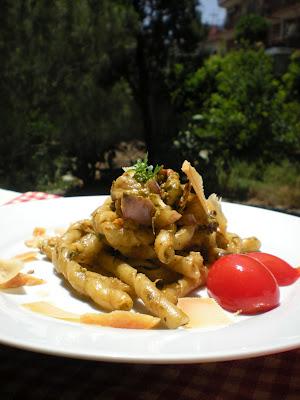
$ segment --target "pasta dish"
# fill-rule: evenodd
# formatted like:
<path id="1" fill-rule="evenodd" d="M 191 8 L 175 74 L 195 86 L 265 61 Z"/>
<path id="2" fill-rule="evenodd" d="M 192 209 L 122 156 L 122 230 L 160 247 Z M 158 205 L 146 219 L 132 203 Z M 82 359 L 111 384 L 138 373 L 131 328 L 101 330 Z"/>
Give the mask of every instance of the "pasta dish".
<path id="1" fill-rule="evenodd" d="M 237 235 L 227 231 L 227 221 L 222 211 L 220 200 L 215 194 L 205 198 L 201 176 L 186 160 L 182 166 L 184 180 L 180 178 L 180 174 L 172 169 L 148 166 L 146 159 L 138 161 L 133 167 L 124 168 L 124 173 L 112 183 L 110 195 L 92 214 L 89 218 L 72 223 L 62 235 L 42 238 L 37 242 L 37 246 L 52 262 L 57 270 L 79 294 L 90 299 L 113 318 L 114 313 L 120 309 L 124 318 L 130 318 L 131 310 L 138 301 L 147 311 L 138 315 L 140 319 L 148 312 L 167 328 L 174 329 L 188 324 L 188 317 L 177 305 L 178 299 L 205 285 L 208 270 L 211 264 L 222 255 L 233 253 L 240 253 L 259 250 L 260 241 L 254 237 L 242 239 Z"/>

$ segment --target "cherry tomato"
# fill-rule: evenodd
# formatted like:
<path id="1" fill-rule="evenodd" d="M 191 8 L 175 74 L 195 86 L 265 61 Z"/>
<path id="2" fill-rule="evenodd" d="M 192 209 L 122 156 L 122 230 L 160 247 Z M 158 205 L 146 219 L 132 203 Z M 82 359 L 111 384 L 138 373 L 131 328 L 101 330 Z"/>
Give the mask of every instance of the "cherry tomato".
<path id="1" fill-rule="evenodd" d="M 252 253 L 247 253 L 247 257 L 248 256 L 257 260 L 264 264 L 266 268 L 270 270 L 270 271 L 274 276 L 279 286 L 284 286 L 289 285 L 293 283 L 300 277 L 299 270 L 295 269 L 289 264 L 280 258 L 276 256 L 267 253 L 259 252 L 250 252 Z"/>
<path id="2" fill-rule="evenodd" d="M 246 255 L 236 254 L 232 254 L 219 258 L 209 269 L 207 281 L 207 287 L 209 295 L 215 299 L 224 309 L 234 312 L 240 311 L 245 314 L 252 314 L 267 311 L 278 306 L 279 302 L 280 294 L 278 285 L 272 273 L 259 261 Z"/>

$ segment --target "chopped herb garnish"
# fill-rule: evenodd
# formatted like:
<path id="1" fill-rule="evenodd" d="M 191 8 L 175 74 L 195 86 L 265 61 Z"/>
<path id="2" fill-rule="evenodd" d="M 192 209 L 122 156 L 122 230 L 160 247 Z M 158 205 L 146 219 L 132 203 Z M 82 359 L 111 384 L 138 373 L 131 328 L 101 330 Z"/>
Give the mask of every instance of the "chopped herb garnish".
<path id="1" fill-rule="evenodd" d="M 128 171 L 134 171 L 134 173 L 133 177 L 140 183 L 145 183 L 149 180 L 151 179 L 155 179 L 157 174 L 158 174 L 162 167 L 163 166 L 156 165 L 154 169 L 153 165 L 148 165 L 148 155 L 146 155 L 144 159 L 138 159 L 136 163 L 132 166 L 131 167 L 123 168 L 123 170 Z"/>

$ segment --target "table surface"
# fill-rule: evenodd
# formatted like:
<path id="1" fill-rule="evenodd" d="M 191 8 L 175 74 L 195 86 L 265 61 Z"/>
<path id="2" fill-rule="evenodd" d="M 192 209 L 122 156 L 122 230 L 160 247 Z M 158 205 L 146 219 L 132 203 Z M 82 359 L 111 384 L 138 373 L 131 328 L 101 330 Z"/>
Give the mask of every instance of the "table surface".
<path id="1" fill-rule="evenodd" d="M 0 345 L 0 399 L 54 399 L 75 400 L 80 399 L 127 400 L 167 400 L 171 399 L 190 400 L 204 400 L 242 399 L 267 400 L 271 399 L 300 400 L 300 349 L 267 356 L 234 361 L 218 362 L 189 365 L 141 365 L 101 362 L 71 359 L 46 355 Z M 21 193 L 0 189 L 0 206 L 17 197 Z"/>

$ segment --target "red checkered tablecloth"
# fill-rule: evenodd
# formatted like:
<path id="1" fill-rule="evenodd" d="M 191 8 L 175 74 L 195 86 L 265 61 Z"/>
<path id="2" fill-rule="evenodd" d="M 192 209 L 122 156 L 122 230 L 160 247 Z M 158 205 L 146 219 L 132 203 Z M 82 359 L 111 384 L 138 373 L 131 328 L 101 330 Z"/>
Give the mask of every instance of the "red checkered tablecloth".
<path id="1" fill-rule="evenodd" d="M 24 193 L 23 193 L 16 197 L 6 202 L 5 205 L 12 204 L 14 204 L 26 202 L 34 200 L 43 200 L 48 199 L 59 198 L 60 196 L 54 194 L 50 194 L 43 192 L 35 192 L 29 191 Z"/>
<path id="2" fill-rule="evenodd" d="M 172 400 L 300 400 L 300 349 L 267 356 L 234 361 L 218 362 L 189 365 L 136 365 L 77 360 L 44 355 L 7 347 L 0 345 L 0 399 L 25 399 L 50 400 L 54 399 L 75 400 Z M 45 199 L 54 197 L 43 193 L 28 192 L 8 202 L 9 204 L 24 201 Z"/>
<path id="3" fill-rule="evenodd" d="M 74 400 L 214 400 L 300 400 L 300 376 L 299 351 L 292 351 L 270 356 L 234 361 L 188 365 L 140 365 L 118 364 L 79 360 L 44 355 L 0 346 L 0 383 L 0 399 L 11 399 L 50 400 L 57 399 Z"/>

